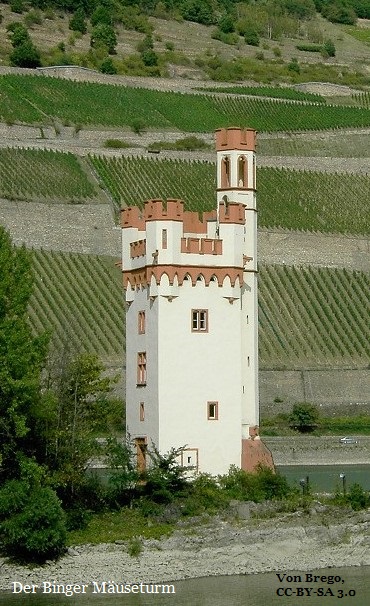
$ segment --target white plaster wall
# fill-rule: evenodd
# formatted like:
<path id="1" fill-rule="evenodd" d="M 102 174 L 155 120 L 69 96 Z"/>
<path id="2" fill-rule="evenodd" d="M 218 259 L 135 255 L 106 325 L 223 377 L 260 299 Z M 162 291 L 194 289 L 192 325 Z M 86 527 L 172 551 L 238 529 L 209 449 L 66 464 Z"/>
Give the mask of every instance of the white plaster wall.
<path id="1" fill-rule="evenodd" d="M 151 439 L 158 444 L 159 438 L 158 390 L 158 324 L 157 320 L 158 312 L 158 305 L 156 301 L 151 302 L 146 288 L 135 291 L 134 300 L 127 311 L 126 318 L 126 428 L 132 439 L 136 437 L 147 437 L 149 447 Z M 147 381 L 145 386 L 137 386 L 137 353 L 147 351 Z M 145 310 L 146 329 L 144 334 L 138 334 L 138 312 Z M 140 402 L 144 402 L 145 410 L 145 420 L 140 422 Z"/>
<path id="2" fill-rule="evenodd" d="M 232 305 L 223 296 L 223 289 L 214 284 L 207 287 L 200 283 L 194 287 L 183 285 L 180 297 L 170 302 L 159 296 L 159 357 L 160 449 L 164 452 L 171 448 L 186 446 L 199 449 L 199 471 L 215 474 L 226 473 L 231 463 L 240 466 L 241 448 L 241 366 L 240 303 L 236 302 Z M 205 333 L 192 333 L 191 328 L 191 311 L 193 309 L 209 309 L 209 331 Z M 207 401 L 219 401 L 219 420 L 207 420 Z"/>
<path id="3" fill-rule="evenodd" d="M 242 383 L 244 387 L 242 395 L 242 421 L 244 437 L 248 437 L 248 428 L 259 424 L 259 401 L 258 378 L 258 311 L 257 288 L 257 273 L 244 272 L 244 285 L 242 291 L 242 328 L 241 332 L 242 338 Z"/>

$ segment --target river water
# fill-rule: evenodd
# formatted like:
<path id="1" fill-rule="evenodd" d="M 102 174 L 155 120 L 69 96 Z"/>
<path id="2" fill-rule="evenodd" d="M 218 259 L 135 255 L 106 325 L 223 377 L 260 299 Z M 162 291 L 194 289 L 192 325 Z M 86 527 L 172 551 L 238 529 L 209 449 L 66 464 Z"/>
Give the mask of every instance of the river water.
<path id="1" fill-rule="evenodd" d="M 301 581 L 293 582 L 286 580 L 280 581 L 275 573 L 194 579 L 173 583 L 176 593 L 149 595 L 142 594 L 130 595 L 81 595 L 70 597 L 59 595 L 24 595 L 0 594 L 0 606 L 87 606 L 91 604 L 95 606 L 151 606 L 155 605 L 188 606 L 269 606 L 306 604 L 308 606 L 370 606 L 370 567 L 354 567 L 308 571 L 313 574 L 323 576 L 335 575 L 336 579 L 332 584 L 320 581 L 314 583 L 306 581 L 306 573 L 289 571 L 289 575 L 301 575 Z M 306 595 L 300 596 L 303 591 Z"/>
<path id="2" fill-rule="evenodd" d="M 354 464 L 350 465 L 305 465 L 277 466 L 278 471 L 287 478 L 289 483 L 299 487 L 299 480 L 308 476 L 311 488 L 313 492 L 334 492 L 336 489 L 343 490 L 343 479 L 340 478 L 340 474 L 344 474 L 346 488 L 349 488 L 351 484 L 358 483 L 366 490 L 370 490 L 370 464 L 365 465 Z"/>

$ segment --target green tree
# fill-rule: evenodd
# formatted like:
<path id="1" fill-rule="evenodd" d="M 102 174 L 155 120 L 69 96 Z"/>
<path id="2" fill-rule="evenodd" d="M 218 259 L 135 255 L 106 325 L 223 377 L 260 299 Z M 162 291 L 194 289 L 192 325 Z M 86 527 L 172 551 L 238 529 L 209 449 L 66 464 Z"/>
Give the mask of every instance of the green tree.
<path id="1" fill-rule="evenodd" d="M 92 14 L 90 20 L 93 27 L 100 24 L 104 24 L 112 26 L 113 22 L 112 16 L 111 12 L 107 6 L 98 5 Z"/>
<path id="2" fill-rule="evenodd" d="M 12 65 L 24 68 L 31 68 L 33 69 L 41 66 L 41 59 L 40 54 L 38 50 L 34 45 L 30 39 L 14 48 L 9 57 Z"/>
<path id="3" fill-rule="evenodd" d="M 18 249 L 13 246 L 7 233 L 0 225 L 0 394 L 0 481 L 18 477 L 20 472 L 20 456 L 32 454 L 33 448 L 31 430 L 34 424 L 33 408 L 41 399 L 41 372 L 47 352 L 48 335 L 33 336 L 28 320 L 28 303 L 32 292 L 33 280 L 30 256 L 24 247 Z"/>
<path id="4" fill-rule="evenodd" d="M 69 29 L 73 31 L 77 31 L 83 34 L 85 34 L 87 30 L 86 21 L 86 17 L 84 9 L 80 6 L 75 12 L 69 22 Z"/>
<path id="5" fill-rule="evenodd" d="M 26 42 L 30 41 L 30 37 L 26 27 L 22 24 L 17 22 L 12 22 L 6 28 L 9 35 L 10 41 L 14 48 Z"/>
<path id="6" fill-rule="evenodd" d="M 294 404 L 292 412 L 289 417 L 289 422 L 292 427 L 302 433 L 308 433 L 313 431 L 317 427 L 319 418 L 319 412 L 317 406 L 307 402 L 303 402 Z"/>
<path id="7" fill-rule="evenodd" d="M 115 54 L 115 48 L 117 44 L 117 37 L 113 28 L 111 25 L 103 24 L 99 24 L 93 27 L 91 35 L 91 46 L 93 47 L 101 45 L 106 47 L 109 54 Z"/>
<path id="8" fill-rule="evenodd" d="M 36 411 L 38 423 L 36 434 L 41 437 L 39 448 L 43 453 L 43 460 L 52 472 L 54 486 L 59 487 L 58 492 L 62 497 L 65 504 L 69 505 L 73 498 L 78 498 L 78 493 L 86 484 L 85 472 L 91 457 L 101 452 L 96 437 L 98 433 L 106 430 L 109 417 L 112 411 L 111 402 L 108 396 L 116 380 L 103 375 L 104 368 L 97 356 L 90 354 L 82 354 L 72 357 L 67 353 L 61 356 L 57 364 L 49 362 L 44 396 Z M 113 407 L 117 404 L 113 399 Z"/>
<path id="9" fill-rule="evenodd" d="M 187 485 L 185 473 L 186 469 L 179 464 L 179 459 L 184 447 L 178 449 L 172 448 L 167 454 L 161 454 L 156 447 L 152 443 L 152 448 L 147 452 L 150 459 L 150 465 L 143 475 L 145 493 L 152 500 L 157 503 L 168 503 L 174 500 L 176 497 L 181 496 Z"/>
<path id="10" fill-rule="evenodd" d="M 65 515 L 56 494 L 52 489 L 35 484 L 35 485 L 24 479 L 18 480 L 13 479 L 6 482 L 0 492 L 0 542 L 7 555 L 29 560 L 43 560 L 60 555 L 65 548 L 66 540 L 66 532 Z"/>

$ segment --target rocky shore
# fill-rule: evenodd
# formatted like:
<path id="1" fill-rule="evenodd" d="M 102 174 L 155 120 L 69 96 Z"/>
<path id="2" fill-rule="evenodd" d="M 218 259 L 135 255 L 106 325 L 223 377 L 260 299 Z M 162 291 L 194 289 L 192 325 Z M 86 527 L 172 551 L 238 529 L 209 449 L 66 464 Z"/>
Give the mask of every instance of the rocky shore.
<path id="1" fill-rule="evenodd" d="M 44 566 L 22 567 L 14 565 L 5 558 L 0 559 L 0 591 L 10 591 L 14 581 L 40 585 L 45 581 L 59 583 L 88 584 L 92 586 L 92 582 L 135 583 L 160 583 L 207 576 L 249 574 L 273 571 L 307 571 L 330 567 L 370 566 L 370 510 L 356 513 L 342 510 L 334 511 L 316 502 L 308 513 L 281 514 L 277 517 L 268 518 L 260 511 L 258 518 L 251 515 L 254 505 L 235 502 L 226 517 L 215 517 L 204 520 L 194 519 L 181 525 L 172 536 L 159 540 L 146 540 L 142 542 L 142 551 L 138 557 L 129 556 L 127 543 L 118 540 L 115 544 L 86 545 L 69 548 L 68 553 L 57 562 L 47 562 Z"/>

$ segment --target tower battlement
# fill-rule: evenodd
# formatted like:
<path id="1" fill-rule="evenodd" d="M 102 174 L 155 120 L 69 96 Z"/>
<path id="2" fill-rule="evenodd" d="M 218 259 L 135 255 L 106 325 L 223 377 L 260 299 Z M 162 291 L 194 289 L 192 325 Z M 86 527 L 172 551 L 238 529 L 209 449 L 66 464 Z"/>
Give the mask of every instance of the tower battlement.
<path id="1" fill-rule="evenodd" d="M 243 129 L 238 127 L 231 127 L 227 128 L 221 128 L 216 130 L 216 151 L 236 150 L 245 151 L 250 151 L 255 152 L 256 146 L 256 132 L 254 129 L 248 128 Z"/>

